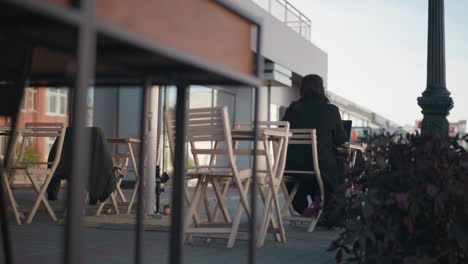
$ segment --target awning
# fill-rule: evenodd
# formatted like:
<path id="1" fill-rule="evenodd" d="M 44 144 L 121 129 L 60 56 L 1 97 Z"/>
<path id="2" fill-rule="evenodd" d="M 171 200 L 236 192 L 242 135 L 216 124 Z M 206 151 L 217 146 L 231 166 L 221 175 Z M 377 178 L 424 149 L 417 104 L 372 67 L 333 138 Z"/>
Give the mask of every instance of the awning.
<path id="1" fill-rule="evenodd" d="M 234 12 L 228 4 L 220 1 L 193 0 L 189 1 L 176 0 L 147 1 L 143 0 L 95 0 L 95 9 L 97 46 L 96 63 L 96 85 L 127 85 L 143 84 L 150 76 L 155 84 L 228 84 L 253 86 L 260 83 L 256 75 L 258 64 L 255 52 L 257 39 L 255 33 L 258 22 L 247 15 Z M 48 86 L 73 84 L 75 68 L 78 29 L 84 17 L 78 8 L 72 6 L 65 0 L 5 0 L 0 3 L 0 52 L 2 56 L 0 63 L 0 80 L 11 78 L 9 63 L 16 61 L 16 53 L 9 52 L 9 48 L 22 46 L 33 48 L 32 66 L 29 81 L 30 85 Z"/>

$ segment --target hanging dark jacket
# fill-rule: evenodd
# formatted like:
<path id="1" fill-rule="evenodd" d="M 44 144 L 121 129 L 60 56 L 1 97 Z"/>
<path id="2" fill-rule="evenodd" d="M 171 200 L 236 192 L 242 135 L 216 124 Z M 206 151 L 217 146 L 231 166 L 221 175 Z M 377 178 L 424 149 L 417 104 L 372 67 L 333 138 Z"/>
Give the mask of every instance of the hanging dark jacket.
<path id="1" fill-rule="evenodd" d="M 113 191 L 115 189 L 117 181 L 113 173 L 113 165 L 111 153 L 105 137 L 101 129 L 97 127 L 88 127 L 86 131 L 90 133 L 90 154 L 89 158 L 83 157 L 83 161 L 89 163 L 89 177 L 88 181 L 89 201 L 90 204 L 95 204 L 99 201 L 104 202 Z M 57 194 L 60 188 L 60 179 L 69 179 L 72 169 L 72 155 L 73 130 L 67 127 L 65 135 L 61 158 L 56 170 L 47 190 L 48 198 L 51 200 L 57 199 Z M 57 146 L 57 142 L 56 140 L 50 151 L 48 160 L 51 161 L 54 159 Z M 76 169 L 80 169 L 78 165 Z"/>
<path id="2" fill-rule="evenodd" d="M 337 146 L 343 144 L 348 140 L 342 125 L 340 113 L 337 106 L 327 103 L 321 96 L 307 96 L 296 102 L 294 102 L 288 107 L 282 121 L 289 121 L 291 129 L 309 128 L 313 128 L 317 129 L 318 154 L 319 165 L 322 176 L 327 189 L 334 191 L 344 182 L 344 177 L 340 171 L 336 158 L 337 154 Z M 312 153 L 310 146 L 302 145 L 289 145 L 286 165 L 286 170 L 313 170 Z"/>

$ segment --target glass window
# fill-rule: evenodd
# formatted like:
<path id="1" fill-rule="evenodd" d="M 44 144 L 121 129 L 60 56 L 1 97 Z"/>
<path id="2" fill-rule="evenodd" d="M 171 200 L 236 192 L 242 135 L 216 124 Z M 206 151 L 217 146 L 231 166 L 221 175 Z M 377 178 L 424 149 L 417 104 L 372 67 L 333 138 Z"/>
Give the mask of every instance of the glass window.
<path id="1" fill-rule="evenodd" d="M 270 121 L 280 121 L 280 106 L 276 104 L 270 104 Z"/>
<path id="2" fill-rule="evenodd" d="M 189 107 L 192 108 L 199 108 L 212 107 L 213 105 L 213 89 L 211 88 L 201 86 L 197 86 L 193 85 L 195 86 L 190 86 Z"/>
<path id="3" fill-rule="evenodd" d="M 215 89 L 215 99 L 213 107 L 214 106 L 227 106 L 227 109 L 231 125 L 233 126 L 235 122 L 235 94 L 230 93 L 223 90 L 217 89 Z"/>
<path id="4" fill-rule="evenodd" d="M 26 92 L 23 96 L 21 103 L 20 110 L 24 112 L 27 110 L 26 105 L 26 99 L 27 95 L 25 94 L 27 94 Z"/>
<path id="5" fill-rule="evenodd" d="M 44 156 L 44 160 L 48 160 L 48 156 L 53 145 L 56 139 L 55 137 L 47 137 L 45 141 Z"/>
<path id="6" fill-rule="evenodd" d="M 67 106 L 68 96 L 67 89 L 65 88 L 59 88 L 61 89 L 53 88 L 48 88 L 47 91 L 47 113 L 50 115 L 62 115 L 62 116 L 67 114 Z"/>
<path id="7" fill-rule="evenodd" d="M 66 112 L 67 101 L 66 94 L 65 96 L 61 95 L 60 98 L 60 114 L 64 115 Z"/>

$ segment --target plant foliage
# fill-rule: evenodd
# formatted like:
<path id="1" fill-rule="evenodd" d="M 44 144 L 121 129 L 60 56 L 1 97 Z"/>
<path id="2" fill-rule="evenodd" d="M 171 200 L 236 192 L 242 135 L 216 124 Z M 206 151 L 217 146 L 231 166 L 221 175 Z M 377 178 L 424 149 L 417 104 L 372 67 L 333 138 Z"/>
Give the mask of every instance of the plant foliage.
<path id="1" fill-rule="evenodd" d="M 468 263 L 468 152 L 459 144 L 460 140 L 467 142 L 468 138 L 431 138 L 418 135 L 395 136 L 389 135 L 382 135 L 369 139 L 363 166 L 350 172 L 350 197 L 341 204 L 347 212 L 347 219 L 338 239 L 331 243 L 329 250 L 336 251 L 337 263 L 433 263 Z"/>

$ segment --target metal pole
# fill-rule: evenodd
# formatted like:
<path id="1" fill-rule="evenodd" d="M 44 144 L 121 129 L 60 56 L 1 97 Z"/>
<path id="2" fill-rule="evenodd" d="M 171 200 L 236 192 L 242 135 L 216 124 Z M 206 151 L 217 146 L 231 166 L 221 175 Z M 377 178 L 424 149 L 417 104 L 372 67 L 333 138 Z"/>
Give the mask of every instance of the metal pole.
<path id="1" fill-rule="evenodd" d="M 3 178 L 0 182 L 0 209 L 0 220 L 2 236 L 2 240 L 4 256 L 4 263 L 9 264 L 13 264 L 13 258 L 11 240 L 8 217 L 8 206 L 4 196 Z M 0 177 L 4 177 L 4 171 L 3 164 L 0 164 Z"/>
<path id="2" fill-rule="evenodd" d="M 81 222 L 81 216 L 84 208 L 85 192 L 85 188 L 89 175 L 89 147 L 90 143 L 88 130 L 86 130 L 87 98 L 87 91 L 94 76 L 96 44 L 94 26 L 94 1 L 88 0 L 81 0 L 81 10 L 83 18 L 78 34 L 78 67 L 76 85 L 73 96 L 73 111 L 74 115 L 72 118 L 73 139 L 72 144 L 72 168 L 67 200 L 67 211 L 65 233 L 64 263 L 71 264 L 79 264 L 83 263 L 83 254 L 82 250 L 83 238 L 83 234 Z"/>
<path id="3" fill-rule="evenodd" d="M 170 251 L 170 264 L 183 264 L 183 241 L 184 231 L 183 214 L 184 216 L 183 207 L 184 207 L 183 200 L 183 190 L 185 182 L 185 145 L 186 123 L 187 98 L 188 86 L 182 85 L 178 85 L 177 90 L 176 118 L 175 151 L 174 174 L 173 178 L 172 199 L 172 209 L 173 207 L 171 226 Z"/>
<path id="4" fill-rule="evenodd" d="M 251 211 L 251 217 L 249 223 L 249 231 L 250 235 L 249 239 L 249 243 L 248 264 L 255 264 L 256 258 L 256 245 L 257 241 L 256 236 L 257 207 L 256 205 L 257 187 L 258 182 L 257 177 L 257 156 L 255 155 L 253 157 L 253 164 L 252 168 L 253 172 L 252 179 L 250 207 Z M 257 38 L 256 45 L 256 70 L 255 75 L 260 79 L 262 79 L 263 71 L 263 59 L 261 51 L 261 44 L 262 31 L 260 26 L 257 26 L 256 37 Z M 254 123 L 253 138 L 256 139 L 258 134 L 258 127 L 259 113 L 258 109 L 259 101 L 259 87 L 254 87 Z M 253 150 L 255 154 L 257 152 L 257 145 L 255 140 L 254 142 Z"/>
<path id="5" fill-rule="evenodd" d="M 256 256 L 257 230 L 256 226 L 257 218 L 257 203 L 256 199 L 257 195 L 257 186 L 258 182 L 257 175 L 257 155 L 258 145 L 256 140 L 258 135 L 258 123 L 259 115 L 258 111 L 259 99 L 259 87 L 254 87 L 254 122 L 253 136 L 254 140 L 253 147 L 253 162 L 252 171 L 253 169 L 251 192 L 251 198 L 250 202 L 251 216 L 249 223 L 249 231 L 250 235 L 249 244 L 248 264 L 254 264 L 256 260 Z"/>
<path id="6" fill-rule="evenodd" d="M 424 116 L 421 129 L 422 134 L 427 134 L 444 137 L 448 136 L 449 125 L 446 117 L 453 106 L 453 101 L 446 87 L 445 52 L 445 41 L 444 4 L 444 0 L 429 0 L 428 33 L 427 85 L 426 90 L 422 93 L 422 97 L 418 97 L 418 103 L 421 108 Z"/>
<path id="7" fill-rule="evenodd" d="M 143 89 L 141 101 L 140 128 L 140 155 L 138 168 L 139 174 L 138 196 L 137 213 L 136 235 L 135 242 L 135 263 L 139 264 L 143 263 L 143 240 L 144 224 L 145 212 L 144 195 L 145 187 L 144 189 L 146 175 L 145 166 L 146 156 L 145 158 L 146 150 L 146 128 L 147 118 L 146 113 L 148 106 L 148 91 L 151 87 L 151 80 L 148 80 Z"/>
<path id="8" fill-rule="evenodd" d="M 8 211 L 8 205 L 4 196 L 4 192 L 3 179 L 0 179 L 0 219 L 3 245 L 4 259 L 6 264 L 10 264 L 14 263 L 9 226 Z M 9 166 L 12 154 L 14 152 L 15 142 L 13 142 L 14 136 L 16 131 L 20 105 L 22 103 L 18 98 L 16 108 L 12 117 L 11 129 L 7 146 L 7 150 L 2 164 L 0 164 L 0 177 L 4 177 L 5 169 Z M 32 58 L 32 48 L 26 48 L 23 59 L 24 60 L 23 67 L 16 84 L 9 88 L 13 89 L 17 89 L 18 91 L 16 95 L 22 98 L 24 93 L 28 77 L 30 73 Z"/>

